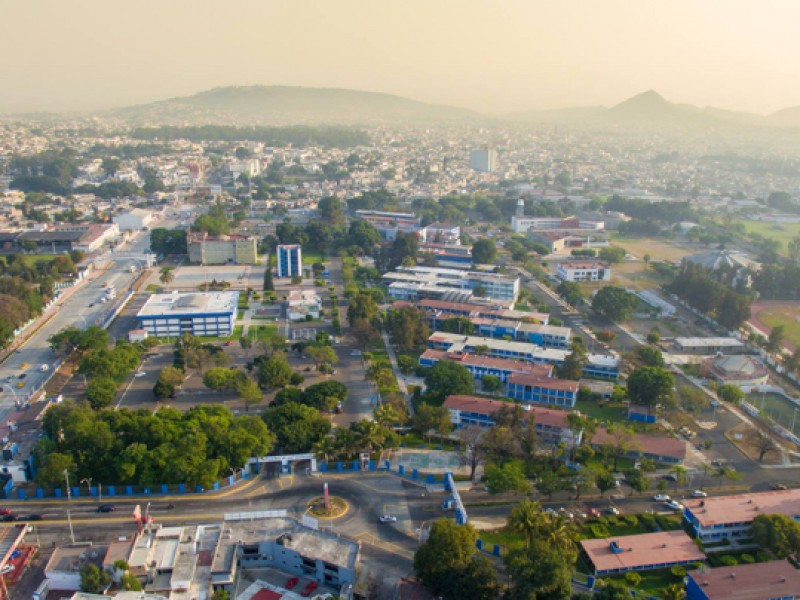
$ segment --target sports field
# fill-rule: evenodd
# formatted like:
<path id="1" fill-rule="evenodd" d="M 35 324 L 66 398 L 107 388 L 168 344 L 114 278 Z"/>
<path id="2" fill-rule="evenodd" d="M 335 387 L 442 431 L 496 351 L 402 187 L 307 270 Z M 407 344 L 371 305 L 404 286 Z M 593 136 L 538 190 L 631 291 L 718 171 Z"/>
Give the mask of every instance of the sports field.
<path id="1" fill-rule="evenodd" d="M 767 336 L 772 328 L 779 325 L 783 325 L 786 345 L 793 349 L 800 346 L 800 305 L 796 302 L 766 302 L 754 303 L 751 308 L 752 317 L 749 322 Z"/>
<path id="2" fill-rule="evenodd" d="M 774 421 L 795 434 L 800 436 L 800 418 L 796 414 L 800 409 L 800 405 L 796 404 L 791 400 L 783 395 L 771 392 L 764 393 L 756 392 L 752 392 L 746 396 L 746 401 L 761 411 L 768 416 Z"/>
<path id="3" fill-rule="evenodd" d="M 781 246 L 779 252 L 784 255 L 787 255 L 788 242 L 795 237 L 800 236 L 800 223 L 775 223 L 745 220 L 741 221 L 745 226 L 748 233 L 753 232 L 758 233 L 766 238 L 777 240 Z"/>

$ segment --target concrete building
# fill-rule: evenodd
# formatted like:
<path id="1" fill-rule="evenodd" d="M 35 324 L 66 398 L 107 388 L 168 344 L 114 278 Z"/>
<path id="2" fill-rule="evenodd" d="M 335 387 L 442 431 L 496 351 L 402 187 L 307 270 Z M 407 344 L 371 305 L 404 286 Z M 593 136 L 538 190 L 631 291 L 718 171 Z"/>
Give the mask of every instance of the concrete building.
<path id="1" fill-rule="evenodd" d="M 607 264 L 597 261 L 566 261 L 559 264 L 556 268 L 555 275 L 563 281 L 574 282 L 580 282 L 611 281 L 611 269 Z"/>
<path id="2" fill-rule="evenodd" d="M 470 153 L 469 166 L 474 170 L 489 173 L 493 172 L 496 168 L 497 155 L 495 149 L 488 147 L 473 149 Z"/>
<path id="3" fill-rule="evenodd" d="M 519 373 L 513 373 L 508 376 L 506 392 L 508 397 L 521 402 L 552 405 L 564 408 L 574 408 L 580 386 L 577 381 L 559 379 Z"/>
<path id="4" fill-rule="evenodd" d="M 139 329 L 145 329 L 149 335 L 162 338 L 170 337 L 175 338 L 186 332 L 196 336 L 228 336 L 233 333 L 238 303 L 239 291 L 227 291 L 225 292 L 203 292 L 156 294 L 151 296 L 137 314 Z"/>
<path id="5" fill-rule="evenodd" d="M 800 573 L 787 560 L 777 560 L 756 564 L 740 564 L 736 566 L 694 570 L 687 572 L 686 600 L 795 600 L 800 598 Z"/>
<path id="6" fill-rule="evenodd" d="M 452 225 L 436 222 L 421 228 L 418 234 L 420 242 L 434 244 L 455 245 L 457 246 L 461 244 L 461 228 L 457 225 Z"/>
<path id="7" fill-rule="evenodd" d="M 538 407 L 527 404 L 518 404 L 505 401 L 462 395 L 451 395 L 446 398 L 443 406 L 449 410 L 451 421 L 456 429 L 472 426 L 491 427 L 495 425 L 494 415 L 503 408 L 521 407 L 525 415 L 534 415 L 536 433 L 541 441 L 551 444 L 565 443 L 571 446 L 575 441 L 575 433 L 568 426 L 567 417 L 568 413 L 564 411 Z M 578 438 L 579 444 L 581 432 L 577 432 Z"/>
<path id="8" fill-rule="evenodd" d="M 301 246 L 297 244 L 289 245 L 278 245 L 276 249 L 277 261 L 277 276 L 283 278 L 302 277 L 303 270 L 302 253 Z"/>
<path id="9" fill-rule="evenodd" d="M 366 210 L 356 210 L 356 216 L 366 221 L 375 227 L 383 238 L 390 241 L 396 239 L 398 233 L 413 234 L 417 234 L 420 228 L 419 223 L 419 218 L 413 213 L 401 213 L 384 211 Z"/>
<path id="10" fill-rule="evenodd" d="M 703 364 L 703 369 L 706 376 L 712 377 L 722 384 L 732 384 L 742 386 L 750 386 L 763 384 L 767 382 L 769 374 L 765 365 L 757 357 L 745 355 L 738 355 L 726 356 L 709 357 Z"/>
<path id="11" fill-rule="evenodd" d="M 253 236 L 210 236 L 206 234 L 189 236 L 187 242 L 189 262 L 206 265 L 225 264 L 256 264 L 258 259 L 257 250 L 257 238 Z"/>
<path id="12" fill-rule="evenodd" d="M 721 353 L 726 354 L 739 354 L 746 351 L 746 345 L 741 341 L 732 337 L 678 337 L 674 339 L 674 345 L 676 353 L 683 354 L 688 354 L 709 355 Z"/>
<path id="13" fill-rule="evenodd" d="M 88 563 L 92 563 L 100 569 L 108 546 L 95 546 L 90 543 L 84 543 L 59 547 L 55 549 L 50 559 L 45 566 L 44 573 L 50 589 L 56 590 L 75 591 L 80 590 L 81 584 L 80 570 Z"/>
<path id="14" fill-rule="evenodd" d="M 435 315 L 438 321 L 453 317 L 483 318 L 497 320 L 529 322 L 547 325 L 549 320 L 549 313 L 543 313 L 519 311 L 486 304 L 449 302 L 431 299 L 424 299 L 416 303 L 416 307 Z"/>
<path id="15" fill-rule="evenodd" d="M 701 541 L 708 542 L 718 541 L 724 538 L 735 539 L 748 537 L 753 519 L 760 514 L 772 514 L 779 513 L 800 521 L 800 489 L 792 489 L 712 497 L 686 501 L 683 517 Z"/>
<path id="16" fill-rule="evenodd" d="M 517 215 L 512 216 L 511 223 L 512 230 L 516 233 L 527 233 L 531 231 L 543 232 L 544 231 L 557 231 L 576 232 L 583 235 L 593 231 L 603 231 L 606 225 L 602 219 L 593 218 L 563 217 L 528 217 Z"/>
<path id="17" fill-rule="evenodd" d="M 482 297 L 511 306 L 516 302 L 520 287 L 520 278 L 493 273 L 433 267 L 414 266 L 416 267 L 400 267 L 394 271 L 383 275 L 383 280 L 387 284 L 390 297 L 402 300 L 415 300 L 427 298 L 442 300 L 448 300 L 448 294 L 465 298 Z"/>
<path id="18" fill-rule="evenodd" d="M 595 575 L 602 575 L 655 569 L 670 568 L 674 566 L 688 565 L 706 560 L 705 554 L 699 550 L 690 537 L 681 530 L 677 530 L 601 539 L 581 540 L 581 546 L 591 564 Z"/>
<path id="19" fill-rule="evenodd" d="M 314 290 L 310 289 L 304 289 L 302 290 L 291 290 L 287 298 L 287 312 L 289 319 L 294 321 L 304 319 L 309 315 L 314 319 L 319 319 L 322 303 L 320 298 Z"/>
<path id="20" fill-rule="evenodd" d="M 153 212 L 145 209 L 135 208 L 129 211 L 119 214 L 113 218 L 113 222 L 117 224 L 120 230 L 125 231 L 139 231 L 149 227 L 154 220 L 154 216 Z"/>

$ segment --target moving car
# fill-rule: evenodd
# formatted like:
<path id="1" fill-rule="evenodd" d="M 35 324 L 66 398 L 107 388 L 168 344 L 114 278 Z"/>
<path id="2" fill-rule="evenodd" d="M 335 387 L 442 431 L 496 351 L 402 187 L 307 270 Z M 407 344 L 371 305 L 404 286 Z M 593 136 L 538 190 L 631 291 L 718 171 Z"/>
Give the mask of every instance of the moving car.
<path id="1" fill-rule="evenodd" d="M 392 515 L 384 514 L 379 517 L 379 522 L 384 523 L 393 523 L 397 521 L 396 517 Z"/>
<path id="2" fill-rule="evenodd" d="M 26 370 L 28 369 L 30 365 L 27 363 L 23 363 L 20 365 L 20 369 L 22 370 Z"/>
<path id="3" fill-rule="evenodd" d="M 614 515 L 620 515 L 620 511 L 617 507 L 613 506 L 611 506 L 605 511 L 609 514 Z"/>
<path id="4" fill-rule="evenodd" d="M 684 506 L 680 503 L 674 500 L 670 500 L 670 501 L 664 503 L 667 507 L 673 510 L 680 511 L 684 510 Z"/>
<path id="5" fill-rule="evenodd" d="M 691 497 L 696 498 L 702 498 L 707 497 L 707 493 L 701 490 L 695 490 L 690 493 Z"/>
<path id="6" fill-rule="evenodd" d="M 770 487 L 774 490 L 787 490 L 788 488 L 785 484 L 781 484 L 778 483 L 774 484 Z"/>
<path id="7" fill-rule="evenodd" d="M 139 371 L 135 373 L 134 376 L 135 377 L 137 378 L 146 376 L 147 373 L 143 371 Z"/>
<path id="8" fill-rule="evenodd" d="M 109 504 L 106 504 L 99 506 L 97 510 L 98 513 L 108 513 L 113 512 L 115 511 L 115 507 L 113 505 Z"/>
<path id="9" fill-rule="evenodd" d="M 40 372 L 45 372 L 49 371 L 49 365 L 45 364 L 42 364 L 39 369 Z"/>
<path id="10" fill-rule="evenodd" d="M 29 515 L 18 516 L 17 519 L 19 521 L 39 521 L 43 520 L 43 516 L 39 514 L 27 514 Z"/>
<path id="11" fill-rule="evenodd" d="M 669 495 L 663 494 L 658 494 L 653 497 L 654 502 L 669 502 L 671 499 Z"/>

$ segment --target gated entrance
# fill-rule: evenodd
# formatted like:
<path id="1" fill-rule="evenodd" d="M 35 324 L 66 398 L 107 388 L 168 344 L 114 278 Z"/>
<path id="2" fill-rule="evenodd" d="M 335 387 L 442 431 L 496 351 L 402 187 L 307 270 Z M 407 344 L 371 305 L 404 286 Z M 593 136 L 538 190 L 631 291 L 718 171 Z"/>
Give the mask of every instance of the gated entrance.
<path id="1" fill-rule="evenodd" d="M 248 463 L 252 472 L 261 472 L 261 468 L 265 469 L 266 476 L 268 479 L 280 477 L 283 474 L 291 474 L 293 468 L 307 469 L 311 472 L 317 472 L 317 458 L 315 454 L 311 453 L 304 454 L 282 455 L 273 456 L 252 457 Z"/>

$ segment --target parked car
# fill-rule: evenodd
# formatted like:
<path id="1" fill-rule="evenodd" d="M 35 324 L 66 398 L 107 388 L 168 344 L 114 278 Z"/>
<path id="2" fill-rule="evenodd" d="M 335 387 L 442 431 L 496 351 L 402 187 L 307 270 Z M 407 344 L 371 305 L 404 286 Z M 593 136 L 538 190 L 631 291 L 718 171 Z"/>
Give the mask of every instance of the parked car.
<path id="1" fill-rule="evenodd" d="M 232 340 L 228 340 L 224 342 L 224 346 L 232 346 L 234 345 L 234 341 Z"/>
<path id="2" fill-rule="evenodd" d="M 16 515 L 12 513 L 8 513 L 1 516 L 0 517 L 0 521 L 3 522 L 11 522 L 16 520 Z"/>
<path id="3" fill-rule="evenodd" d="M 11 510 L 7 508 L 0 508 L 0 516 L 5 515 L 11 514 Z"/>
<path id="4" fill-rule="evenodd" d="M 685 507 L 680 503 L 674 500 L 670 500 L 670 501 L 664 503 L 667 507 L 673 510 L 678 511 L 682 511 Z"/>
<path id="5" fill-rule="evenodd" d="M 99 506 L 97 510 L 98 513 L 110 513 L 115 511 L 115 507 L 113 505 L 109 504 L 105 504 L 100 506 Z"/>
<path id="6" fill-rule="evenodd" d="M 24 380 L 27 376 L 27 374 L 25 373 L 23 373 L 18 376 L 19 380 Z"/>
<path id="7" fill-rule="evenodd" d="M 663 494 L 656 494 L 656 495 L 652 497 L 655 502 L 667 502 L 671 499 L 669 495 Z"/>
<path id="8" fill-rule="evenodd" d="M 707 493 L 701 490 L 695 490 L 691 492 L 690 496 L 694 498 L 702 498 L 707 497 Z"/>
<path id="9" fill-rule="evenodd" d="M 774 484 L 770 487 L 774 490 L 787 490 L 788 488 L 785 484 L 781 484 L 778 483 Z"/>
<path id="10" fill-rule="evenodd" d="M 22 370 L 26 370 L 28 369 L 30 365 L 27 363 L 23 363 L 20 365 L 20 369 Z"/>
<path id="11" fill-rule="evenodd" d="M 619 509 L 615 506 L 611 506 L 605 511 L 609 514 L 614 515 L 619 515 L 621 514 Z"/>
<path id="12" fill-rule="evenodd" d="M 397 521 L 396 517 L 392 515 L 384 514 L 379 517 L 379 522 L 384 523 L 393 523 Z"/>
<path id="13" fill-rule="evenodd" d="M 593 518 L 597 518 L 601 516 L 601 512 L 596 509 L 592 507 L 588 507 L 587 509 L 587 513 Z"/>

